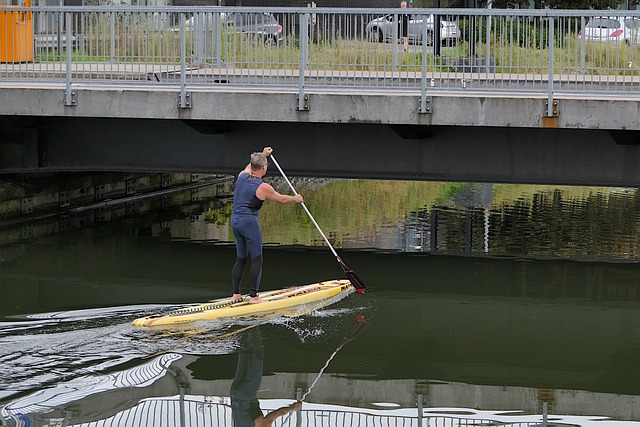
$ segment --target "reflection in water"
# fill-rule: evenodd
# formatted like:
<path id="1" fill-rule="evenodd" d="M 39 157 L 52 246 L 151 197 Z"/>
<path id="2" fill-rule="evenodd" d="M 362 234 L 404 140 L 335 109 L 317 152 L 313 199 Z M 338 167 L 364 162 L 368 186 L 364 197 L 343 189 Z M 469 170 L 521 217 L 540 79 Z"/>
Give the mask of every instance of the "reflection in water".
<path id="1" fill-rule="evenodd" d="M 265 416 L 261 410 L 257 395 L 262 381 L 264 352 L 258 327 L 250 332 L 252 345 L 238 352 L 236 370 L 230 393 L 233 420 L 236 427 L 254 427 L 271 426 L 277 418 L 287 414 L 294 410 L 299 410 L 302 405 L 298 402 L 276 409 Z"/>
<path id="2" fill-rule="evenodd" d="M 521 423 L 521 427 L 540 425 L 547 410 L 550 423 L 591 427 L 597 415 L 618 420 L 597 421 L 598 426 L 636 426 L 640 404 L 640 310 L 640 277 L 638 243 L 640 204 L 637 190 L 387 182 L 338 181 L 304 190 L 308 206 L 335 246 L 366 279 L 371 290 L 304 317 L 270 319 L 261 326 L 264 370 L 256 397 L 264 414 L 298 401 L 312 388 L 301 409 L 279 418 L 273 425 L 402 425 L 407 426 Z M 198 199 L 191 194 L 180 204 L 145 203 L 158 209 L 129 209 L 111 217 L 103 211 L 84 227 L 60 228 L 75 218 L 0 227 L 0 425 L 114 425 L 232 425 L 231 389 L 240 351 L 250 350 L 252 324 L 211 324 L 201 333 L 136 330 L 129 326 L 131 320 L 180 303 L 208 300 L 228 295 L 228 272 L 235 256 L 228 228 L 228 200 L 211 196 L 203 188 Z M 303 213 L 270 205 L 262 227 L 273 239 L 264 251 L 270 266 L 263 283 L 266 290 L 343 276 Z M 366 333 L 331 358 L 353 315 L 365 312 L 369 324 Z"/>
<path id="3" fill-rule="evenodd" d="M 13 346 L 15 356 L 2 359 L 7 373 L 16 371 L 21 355 L 31 354 L 30 362 L 40 362 L 36 368 L 23 365 L 25 370 L 48 370 L 56 376 L 48 388 L 32 385 L 38 391 L 7 397 L 0 413 L 9 426 L 45 425 L 58 421 L 61 425 L 110 426 L 187 426 L 233 425 L 230 396 L 238 361 L 261 362 L 253 365 L 253 385 L 262 383 L 260 409 L 270 412 L 293 403 L 306 390 L 315 389 L 310 403 L 305 403 L 301 413 L 277 420 L 275 425 L 334 426 L 349 425 L 397 425 L 419 425 L 421 419 L 453 426 L 479 422 L 522 423 L 521 427 L 538 425 L 542 420 L 543 409 L 566 408 L 569 402 L 576 399 L 588 402 L 586 413 L 592 413 L 599 400 L 610 401 L 614 395 L 557 390 L 547 390 L 522 387 L 498 387 L 398 379 L 376 380 L 354 373 L 344 376 L 348 366 L 359 369 L 368 364 L 378 364 L 380 343 L 389 338 L 387 330 L 380 330 L 380 324 L 390 320 L 375 314 L 376 323 L 360 336 L 361 329 L 350 326 L 349 318 L 363 309 L 348 305 L 316 313 L 313 318 L 273 319 L 266 326 L 264 340 L 251 333 L 253 324 L 211 325 L 207 331 L 196 334 L 178 331 L 174 334 L 141 332 L 122 322 L 122 307 L 109 316 L 106 310 L 97 311 L 94 318 L 89 311 L 50 316 L 57 320 L 66 319 L 53 337 L 59 341 L 49 354 L 39 354 L 26 346 L 28 341 L 33 348 L 44 345 L 35 333 L 6 331 L 14 340 L 5 340 L 5 344 Z M 466 402 L 503 406 L 501 411 L 458 408 L 444 409 L 435 402 L 464 402 L 464 396 L 475 396 Z M 77 370 L 77 364 L 87 360 L 91 351 L 99 351 L 105 360 L 112 359 L 112 364 Z M 416 360 L 388 357 L 389 363 L 408 366 L 417 362 L 432 363 L 438 360 L 425 352 Z M 541 403 L 539 409 L 531 408 L 533 415 L 500 413 L 504 410 L 525 409 L 527 399 Z M 586 426 L 591 417 L 553 415 L 555 420 Z M 366 405 L 366 401 L 382 406 L 383 402 L 403 402 L 400 409 L 375 409 Z M 315 371 L 323 364 L 322 373 L 332 359 L 336 369 L 321 381 Z M 633 408 L 640 404 L 639 397 L 621 396 L 616 403 L 624 408 L 625 400 Z M 295 334 L 298 344 L 279 338 L 282 326 Z M 357 337 L 347 352 L 334 357 L 344 344 Z M 69 332 L 88 328 L 88 334 L 81 340 Z M 324 341 L 341 343 L 331 356 Z M 345 397 L 341 405 L 330 404 L 339 393 L 342 388 Z M 269 345 L 270 362 L 263 359 L 263 341 Z M 400 341 L 387 341 L 385 345 L 411 349 Z M 139 308 L 131 308 L 129 318 L 137 317 Z M 363 372 L 374 373 L 376 369 L 368 366 Z M 484 351 L 476 344 L 472 344 L 475 352 Z M 263 378 L 263 369 L 274 374 Z M 145 355 L 159 352 L 159 356 L 149 358 Z M 452 329 L 455 338 L 463 331 Z M 454 306 L 449 305 L 442 312 L 450 311 Z M 300 364 L 301 359 L 309 360 L 308 364 Z M 446 346 L 445 340 L 434 345 Z M 66 379 L 76 373 L 79 377 Z M 391 372 L 385 368 L 380 374 Z"/>
<path id="4" fill-rule="evenodd" d="M 98 400 L 95 395 L 121 390 L 133 387 L 140 388 L 147 387 L 163 376 L 167 372 L 172 372 L 170 366 L 175 361 L 183 357 L 174 353 L 169 353 L 157 357 L 143 364 L 111 374 L 95 376 L 87 375 L 59 384 L 52 388 L 42 390 L 18 399 L 2 407 L 0 413 L 4 419 L 18 421 L 28 419 L 35 421 L 41 421 L 41 416 L 57 410 L 59 416 L 69 417 L 70 407 L 82 400 L 94 402 Z M 92 410 L 99 413 L 98 407 L 94 406 Z"/>
<path id="5" fill-rule="evenodd" d="M 565 258 L 616 259 L 637 260 L 640 256 L 639 243 L 640 225 L 640 196 L 636 189 L 502 185 L 484 184 L 456 184 L 405 182 L 363 182 L 339 181 L 315 190 L 306 190 L 309 195 L 307 204 L 336 246 L 341 247 L 416 252 L 534 256 L 561 256 Z M 268 233 L 279 237 L 277 243 L 323 245 L 300 212 L 287 212 L 277 206 L 267 206 L 264 228 L 273 227 Z"/>
<path id="6" fill-rule="evenodd" d="M 516 425 L 520 427 L 540 427 L 547 419 L 556 425 L 613 427 L 640 426 L 637 422 L 609 420 L 605 417 L 566 415 L 549 415 L 558 397 L 552 390 L 538 389 L 521 390 L 501 387 L 501 391 L 479 388 L 470 391 L 482 400 L 496 393 L 513 394 L 521 398 L 529 395 L 540 403 L 540 410 L 533 414 L 504 409 L 484 410 L 452 405 L 437 407 L 427 405 L 438 388 L 447 387 L 445 383 L 416 383 L 410 392 L 415 399 L 412 404 L 398 405 L 386 400 L 372 400 L 371 407 L 312 402 L 301 405 L 291 398 L 281 398 L 293 392 L 299 397 L 302 391 L 299 375 L 288 377 L 283 372 L 265 376 L 265 355 L 261 334 L 257 328 L 242 328 L 243 332 L 235 335 L 233 347 L 226 345 L 216 349 L 219 335 L 208 335 L 209 349 L 220 354 L 198 355 L 171 352 L 117 366 L 107 372 L 81 376 L 35 392 L 11 398 L 0 409 L 1 425 L 16 426 L 79 426 L 90 427 L 109 426 L 190 427 L 263 425 L 253 421 L 262 418 L 276 426 L 335 426 L 354 425 L 371 426 L 380 425 L 420 427 L 426 425 L 453 427 L 476 425 Z M 343 330 L 344 336 L 318 375 L 310 374 L 307 382 L 312 388 L 328 364 L 346 343 L 358 338 L 363 330 L 358 325 Z M 364 388 L 371 399 L 384 397 L 382 393 L 378 393 L 368 380 L 352 378 L 348 393 Z M 464 393 L 464 387 L 450 388 L 445 393 Z M 266 326 L 278 327 L 285 325 L 281 320 Z M 345 315 L 338 315 L 334 320 L 344 324 Z M 328 379 L 330 387 L 340 386 L 334 380 Z M 192 341 L 194 336 L 182 335 L 186 341 Z M 381 382 L 380 386 L 393 387 L 392 383 Z M 291 362 L 300 356 L 293 355 L 286 361 Z M 269 332 L 265 339 L 273 338 Z M 399 398 L 390 393 L 387 397 Z"/>

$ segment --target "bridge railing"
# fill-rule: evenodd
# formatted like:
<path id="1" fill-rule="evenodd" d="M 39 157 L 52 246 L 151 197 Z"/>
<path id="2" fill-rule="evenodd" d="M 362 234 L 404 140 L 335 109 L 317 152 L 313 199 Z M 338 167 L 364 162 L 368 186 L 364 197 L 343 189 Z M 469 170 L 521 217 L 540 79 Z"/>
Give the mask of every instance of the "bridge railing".
<path id="1" fill-rule="evenodd" d="M 441 90 L 455 91 L 534 92 L 551 96 L 559 92 L 637 94 L 640 90 L 640 11 L 570 11 L 491 9 L 351 9 L 303 8 L 180 7 L 0 7 L 0 20 L 5 20 L 0 40 L 0 81 L 66 82 L 69 96 L 72 84 L 87 82 L 133 82 L 138 84 L 179 86 L 184 95 L 190 85 L 205 86 L 242 85 L 292 89 L 300 92 L 300 109 L 304 108 L 304 91 L 314 88 L 411 91 L 421 92 L 421 112 L 427 111 L 426 94 Z M 189 106 L 186 96 L 180 106 Z"/>

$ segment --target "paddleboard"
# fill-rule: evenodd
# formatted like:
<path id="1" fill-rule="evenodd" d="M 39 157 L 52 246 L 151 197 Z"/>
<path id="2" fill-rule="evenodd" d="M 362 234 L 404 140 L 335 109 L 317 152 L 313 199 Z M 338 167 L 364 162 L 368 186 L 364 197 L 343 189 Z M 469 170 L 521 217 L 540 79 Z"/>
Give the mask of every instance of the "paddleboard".
<path id="1" fill-rule="evenodd" d="M 133 320 L 133 326 L 146 327 L 157 326 L 176 325 L 200 321 L 216 320 L 230 318 L 238 318 L 258 316 L 268 313 L 297 308 L 303 309 L 307 306 L 318 308 L 333 302 L 340 296 L 345 296 L 355 290 L 349 280 L 334 280 L 276 290 L 261 292 L 260 296 L 265 302 L 250 305 L 248 295 L 243 296 L 243 301 L 234 303 L 230 298 L 219 299 L 202 304 L 194 305 Z"/>

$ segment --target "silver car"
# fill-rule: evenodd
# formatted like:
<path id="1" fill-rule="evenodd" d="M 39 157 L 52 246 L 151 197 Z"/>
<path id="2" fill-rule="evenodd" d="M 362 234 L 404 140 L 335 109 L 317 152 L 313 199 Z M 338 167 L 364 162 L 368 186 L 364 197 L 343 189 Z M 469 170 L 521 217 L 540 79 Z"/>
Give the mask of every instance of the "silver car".
<path id="1" fill-rule="evenodd" d="M 200 13 L 193 16 L 186 20 L 185 26 L 185 30 L 190 31 L 194 30 L 211 31 L 213 27 L 213 20 L 219 18 L 222 24 L 232 29 L 237 33 L 242 33 L 256 36 L 262 40 L 266 45 L 276 45 L 283 41 L 283 29 L 274 16 L 270 13 L 246 12 L 235 12 L 233 13 Z M 172 28 L 173 31 L 178 32 L 180 28 L 179 25 Z"/>
<path id="2" fill-rule="evenodd" d="M 411 15 L 408 24 L 408 28 L 407 37 L 409 42 L 419 44 L 423 43 L 423 26 L 426 25 L 426 38 L 424 41 L 427 45 L 433 45 L 434 35 L 434 16 L 430 14 L 427 18 L 425 23 L 422 15 Z M 382 42 L 392 40 L 394 32 L 394 15 L 388 15 L 374 19 L 366 25 L 366 33 L 368 40 L 376 42 Z M 443 43 L 449 45 L 455 44 L 459 41 L 460 33 L 458 24 L 454 21 L 449 21 L 440 19 L 440 38 Z M 400 36 L 400 28 L 395 35 Z M 400 14 L 397 21 L 401 21 Z"/>
<path id="3" fill-rule="evenodd" d="M 242 12 L 234 12 L 224 17 L 225 22 L 236 30 L 236 32 L 251 34 L 261 37 L 264 43 L 268 45 L 272 45 L 279 44 L 283 39 L 283 29 L 274 16 L 270 13 Z"/>

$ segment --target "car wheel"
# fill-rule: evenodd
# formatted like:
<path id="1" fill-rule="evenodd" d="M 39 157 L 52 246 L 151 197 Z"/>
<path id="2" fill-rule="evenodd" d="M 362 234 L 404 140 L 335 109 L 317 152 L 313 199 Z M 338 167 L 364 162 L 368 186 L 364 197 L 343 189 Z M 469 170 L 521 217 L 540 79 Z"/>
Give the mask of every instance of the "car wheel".
<path id="1" fill-rule="evenodd" d="M 383 42 L 383 38 L 384 36 L 382 32 L 378 27 L 374 27 L 369 31 L 368 36 L 368 40 L 372 42 Z"/>

